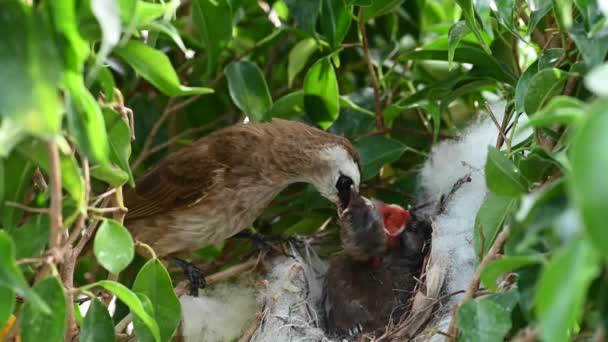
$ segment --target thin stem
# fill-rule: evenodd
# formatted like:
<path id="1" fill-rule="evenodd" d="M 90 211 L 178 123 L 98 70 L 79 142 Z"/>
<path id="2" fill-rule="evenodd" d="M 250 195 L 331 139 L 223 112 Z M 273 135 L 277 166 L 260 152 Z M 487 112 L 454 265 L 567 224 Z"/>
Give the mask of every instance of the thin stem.
<path id="1" fill-rule="evenodd" d="M 364 53 L 364 57 L 367 64 L 369 73 L 371 78 L 374 92 L 375 106 L 375 110 L 376 128 L 379 130 L 383 130 L 385 126 L 384 121 L 382 114 L 382 104 L 379 84 L 378 80 L 371 57 L 366 33 L 365 22 L 365 18 L 364 14 L 365 10 L 362 6 L 359 13 L 359 30 L 361 38 L 362 45 Z"/>
<path id="2" fill-rule="evenodd" d="M 50 207 L 51 235 L 49 242 L 50 249 L 55 249 L 61 247 L 63 229 L 62 216 L 62 188 L 59 149 L 55 141 L 48 142 L 48 151 L 50 167 L 50 177 L 51 199 Z"/>
<path id="3" fill-rule="evenodd" d="M 39 208 L 27 206 L 20 203 L 15 202 L 11 201 L 5 201 L 5 205 L 10 207 L 14 207 L 28 212 L 35 213 L 46 214 L 50 214 L 50 210 L 47 208 Z"/>

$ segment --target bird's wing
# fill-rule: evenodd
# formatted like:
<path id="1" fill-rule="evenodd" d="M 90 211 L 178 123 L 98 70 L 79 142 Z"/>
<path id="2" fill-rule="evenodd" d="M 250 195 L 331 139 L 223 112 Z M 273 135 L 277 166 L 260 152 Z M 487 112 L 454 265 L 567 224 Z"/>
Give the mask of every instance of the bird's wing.
<path id="1" fill-rule="evenodd" d="M 200 144 L 186 148 L 171 155 L 157 166 L 136 181 L 136 188 L 125 191 L 124 196 L 124 202 L 128 209 L 127 220 L 136 219 L 153 215 L 172 209 L 187 207 L 199 201 L 213 184 L 221 165 L 213 160 L 208 154 L 206 146 Z"/>

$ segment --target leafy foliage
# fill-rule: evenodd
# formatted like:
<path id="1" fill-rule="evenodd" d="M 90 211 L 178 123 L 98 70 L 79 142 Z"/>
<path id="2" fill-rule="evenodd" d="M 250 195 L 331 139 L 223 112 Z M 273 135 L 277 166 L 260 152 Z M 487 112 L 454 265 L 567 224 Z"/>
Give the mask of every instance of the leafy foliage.
<path id="1" fill-rule="evenodd" d="M 75 333 L 74 294 L 96 297 L 100 288 L 117 296 L 125 309 L 110 315 L 104 303 L 95 299 L 80 325 L 80 338 L 87 341 L 114 339 L 113 326 L 131 310 L 139 339 L 168 341 L 176 331 L 180 309 L 168 271 L 155 257 L 145 263 L 134 260 L 134 241 L 123 224 L 125 210 L 121 191 L 166 154 L 221 127 L 246 120 L 263 121 L 280 118 L 302 121 L 352 139 L 363 159 L 364 194 L 407 206 L 416 187 L 415 173 L 436 141 L 458 136 L 472 118 L 494 114 L 504 134 L 488 151 L 485 173 L 490 193 L 476 216 L 474 249 L 481 262 L 505 225 L 512 231 L 501 256 L 480 270 L 482 284 L 494 294 L 464 302 L 456 316 L 460 339 L 481 341 L 509 339 L 528 326 L 546 341 L 577 339 L 607 329 L 608 311 L 605 303 L 607 236 L 604 228 L 608 210 L 608 137 L 607 68 L 608 28 L 605 5 L 600 1 L 486 1 L 320 0 L 298 1 L 209 0 L 171 1 L 68 0 L 2 1 L 0 20 L 0 159 L 0 325 L 12 315 L 19 316 L 23 340 L 59 340 Z M 262 233 L 314 234 L 336 210 L 310 187 L 296 185 L 281 193 L 253 226 Z M 195 252 L 203 260 L 241 261 L 249 247 L 228 243 Z M 485 105 L 490 95 L 499 95 L 507 102 L 505 113 L 488 113 Z M 507 291 L 497 283 L 505 276 L 516 277 L 519 285 Z M 105 278 L 105 271 L 90 266 L 96 262 L 112 274 L 121 273 L 121 284 Z M 515 134 L 532 127 L 534 134 L 516 142 Z M 15 303 L 15 294 L 26 300 L 24 306 Z M 335 224 L 330 222 L 328 229 L 336 240 Z M 82 252 L 92 242 L 94 254 Z"/>

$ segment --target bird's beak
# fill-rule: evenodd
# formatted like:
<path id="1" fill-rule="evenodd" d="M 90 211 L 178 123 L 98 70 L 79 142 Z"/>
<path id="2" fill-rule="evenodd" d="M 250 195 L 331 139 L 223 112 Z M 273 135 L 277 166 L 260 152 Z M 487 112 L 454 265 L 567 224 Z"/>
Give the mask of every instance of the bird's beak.
<path id="1" fill-rule="evenodd" d="M 394 204 L 387 205 L 387 204 L 380 202 L 379 205 L 384 221 L 384 230 L 388 237 L 398 237 L 405 229 L 407 225 L 409 217 L 409 211 L 398 205 Z"/>

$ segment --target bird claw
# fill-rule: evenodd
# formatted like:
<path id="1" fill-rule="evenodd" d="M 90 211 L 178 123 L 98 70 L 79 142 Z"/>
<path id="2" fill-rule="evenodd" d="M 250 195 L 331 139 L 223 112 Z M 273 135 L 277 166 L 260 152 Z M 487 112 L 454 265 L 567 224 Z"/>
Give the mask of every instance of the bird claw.
<path id="1" fill-rule="evenodd" d="M 362 333 L 363 331 L 363 326 L 360 324 L 358 324 L 354 327 L 349 329 L 348 331 L 348 335 L 351 337 L 355 337 Z"/>
<path id="2" fill-rule="evenodd" d="M 198 297 L 198 290 L 206 287 L 206 283 L 205 278 L 203 271 L 198 267 L 194 264 L 185 260 L 178 258 L 173 257 L 171 260 L 174 265 L 181 268 L 186 276 L 190 283 L 190 288 L 189 293 L 191 296 Z"/>

